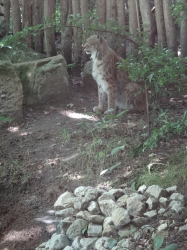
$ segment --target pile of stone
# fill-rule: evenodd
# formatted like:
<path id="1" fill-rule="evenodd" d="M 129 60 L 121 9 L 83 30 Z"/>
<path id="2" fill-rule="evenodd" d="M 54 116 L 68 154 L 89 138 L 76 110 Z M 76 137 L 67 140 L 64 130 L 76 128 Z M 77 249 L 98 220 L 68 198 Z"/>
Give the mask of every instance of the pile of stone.
<path id="1" fill-rule="evenodd" d="M 36 250 L 109 250 L 128 249 L 132 250 L 149 249 L 153 249 L 151 237 L 154 234 L 164 235 L 164 237 L 168 237 L 169 228 L 175 221 L 176 215 L 185 213 L 184 200 L 184 196 L 177 192 L 177 187 L 175 186 L 164 189 L 154 185 L 147 187 L 143 185 L 136 191 L 130 188 L 120 189 L 113 189 L 107 191 L 90 187 L 79 187 L 74 190 L 74 193 L 68 192 L 63 193 L 57 200 L 54 205 L 56 212 L 56 233 L 53 234 L 50 240 L 40 245 Z M 180 226 L 175 226 L 175 230 L 181 231 L 187 231 L 187 220 L 184 220 Z"/>

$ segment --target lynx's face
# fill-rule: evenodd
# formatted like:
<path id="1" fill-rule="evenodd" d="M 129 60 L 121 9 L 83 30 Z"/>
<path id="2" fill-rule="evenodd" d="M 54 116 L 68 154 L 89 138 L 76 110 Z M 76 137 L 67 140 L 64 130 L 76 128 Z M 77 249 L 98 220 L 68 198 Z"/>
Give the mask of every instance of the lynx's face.
<path id="1" fill-rule="evenodd" d="M 86 54 L 93 54 L 98 51 L 99 47 L 100 49 L 101 41 L 101 37 L 98 35 L 94 35 L 90 36 L 87 40 L 87 42 L 83 47 Z"/>

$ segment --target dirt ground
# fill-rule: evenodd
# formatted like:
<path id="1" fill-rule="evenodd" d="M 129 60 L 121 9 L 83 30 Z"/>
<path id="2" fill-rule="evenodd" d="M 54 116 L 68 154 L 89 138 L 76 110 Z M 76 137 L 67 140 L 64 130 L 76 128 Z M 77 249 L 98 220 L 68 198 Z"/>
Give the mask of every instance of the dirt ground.
<path id="1" fill-rule="evenodd" d="M 24 109 L 24 121 L 21 126 L 11 127 L 7 129 L 1 129 L 0 137 L 0 166 L 8 169 L 4 177 L 3 183 L 0 183 L 0 250 L 33 250 L 41 243 L 48 240 L 55 231 L 54 212 L 53 205 L 59 195 L 66 191 L 72 191 L 77 187 L 82 185 L 106 188 L 110 188 L 111 186 L 122 187 L 130 184 L 126 178 L 129 173 L 145 164 L 147 156 L 128 160 L 123 153 L 119 157 L 126 162 L 126 168 L 114 171 L 110 174 L 101 176 L 100 173 L 102 166 L 97 166 L 97 160 L 92 169 L 88 167 L 90 159 L 86 158 L 82 163 L 80 155 L 92 140 L 82 128 L 81 119 L 85 119 L 87 126 L 94 123 L 99 119 L 92 113 L 92 109 L 97 102 L 97 93 L 89 93 L 84 92 L 81 86 L 77 84 L 72 91 L 72 102 L 68 105 L 48 105 L 38 108 L 32 108 Z M 135 143 L 137 135 L 143 131 L 136 125 L 136 121 L 143 125 L 144 116 L 140 115 L 129 115 L 130 122 L 126 120 L 117 125 L 117 131 L 121 137 L 120 144 L 124 137 L 129 148 Z M 165 156 L 171 155 L 176 148 L 181 148 L 186 146 L 186 138 L 173 139 L 154 151 L 159 155 Z M 184 101 L 179 101 L 170 106 L 172 112 L 176 115 L 180 115 L 186 108 Z M 108 135 L 108 140 L 114 140 Z M 128 125 L 128 129 L 124 129 Z M 125 130 L 127 134 L 123 134 Z"/>

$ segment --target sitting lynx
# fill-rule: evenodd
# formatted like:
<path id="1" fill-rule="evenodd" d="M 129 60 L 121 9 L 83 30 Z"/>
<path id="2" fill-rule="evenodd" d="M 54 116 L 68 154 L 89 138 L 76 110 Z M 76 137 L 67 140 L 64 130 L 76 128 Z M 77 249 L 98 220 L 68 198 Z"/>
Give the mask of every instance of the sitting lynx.
<path id="1" fill-rule="evenodd" d="M 117 69 L 116 63 L 122 60 L 108 45 L 106 40 L 102 36 L 96 35 L 91 35 L 87 40 L 87 42 L 84 46 L 84 50 L 86 54 L 90 54 L 93 63 L 92 74 L 93 78 L 96 80 L 98 87 L 98 96 L 99 102 L 98 106 L 93 108 L 93 111 L 99 113 L 104 113 L 104 105 L 107 99 L 108 104 L 108 108 L 105 112 L 106 115 L 112 111 L 110 110 L 118 109 L 122 110 L 143 111 L 145 108 L 145 95 L 141 89 L 141 87 L 135 83 L 126 83 L 126 76 L 124 72 Z"/>

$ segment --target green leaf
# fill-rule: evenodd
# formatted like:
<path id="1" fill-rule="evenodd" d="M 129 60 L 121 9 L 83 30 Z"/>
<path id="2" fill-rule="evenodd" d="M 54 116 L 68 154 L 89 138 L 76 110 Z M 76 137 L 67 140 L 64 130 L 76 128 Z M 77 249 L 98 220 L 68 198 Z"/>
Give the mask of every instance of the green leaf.
<path id="1" fill-rule="evenodd" d="M 162 245 L 163 245 L 164 241 L 164 237 L 161 236 L 157 236 L 153 238 L 154 244 L 154 250 L 159 250 Z"/>
<path id="2" fill-rule="evenodd" d="M 121 112 L 116 115 L 116 118 L 122 118 L 128 111 L 129 110 L 125 110 Z"/>
<path id="3" fill-rule="evenodd" d="M 124 150 L 125 145 L 121 146 L 120 146 L 113 149 L 111 153 L 112 156 L 116 154 L 118 152 L 122 150 Z"/>
<path id="4" fill-rule="evenodd" d="M 108 242 L 108 247 L 111 249 L 116 245 L 117 241 L 118 240 L 112 239 L 108 239 L 107 244 Z"/>
<path id="5" fill-rule="evenodd" d="M 87 230 L 88 226 L 89 225 L 85 225 L 83 229 L 82 228 L 82 233 L 84 236 Z"/>
<path id="6" fill-rule="evenodd" d="M 174 250 L 178 249 L 178 244 L 174 243 L 175 244 L 171 244 L 165 247 L 163 250 Z"/>
<path id="7" fill-rule="evenodd" d="M 107 169 L 103 170 L 100 174 L 101 175 L 103 175 L 109 171 L 110 171 L 121 165 L 121 162 L 118 162 L 118 163 L 114 165 Z"/>

